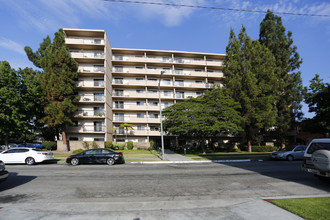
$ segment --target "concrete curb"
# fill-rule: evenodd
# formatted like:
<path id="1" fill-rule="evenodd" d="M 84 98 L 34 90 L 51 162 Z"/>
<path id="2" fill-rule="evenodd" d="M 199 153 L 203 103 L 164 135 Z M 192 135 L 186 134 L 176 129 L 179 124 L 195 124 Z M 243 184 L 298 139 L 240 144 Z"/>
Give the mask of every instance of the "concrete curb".
<path id="1" fill-rule="evenodd" d="M 220 160 L 202 161 L 146 161 L 134 162 L 130 162 L 130 164 L 142 164 L 140 165 L 147 164 L 198 164 L 202 163 L 206 164 L 213 163 L 224 163 L 241 162 L 250 162 L 254 160 L 248 159 L 243 159 L 241 160 Z M 259 160 L 257 161 L 261 162 L 264 160 Z"/>

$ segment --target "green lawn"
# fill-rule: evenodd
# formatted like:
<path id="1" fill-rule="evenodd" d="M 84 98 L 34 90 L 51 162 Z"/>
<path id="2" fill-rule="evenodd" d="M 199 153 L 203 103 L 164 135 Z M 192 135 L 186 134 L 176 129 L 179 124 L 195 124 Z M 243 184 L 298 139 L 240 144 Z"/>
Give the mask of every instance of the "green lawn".
<path id="1" fill-rule="evenodd" d="M 325 197 L 323 198 L 307 198 L 291 199 L 287 199 L 271 200 L 270 202 L 297 215 L 298 215 L 305 219 L 330 220 L 330 197 Z"/>
<path id="2" fill-rule="evenodd" d="M 241 159 L 245 159 L 264 160 L 269 160 L 271 159 L 270 154 L 272 153 L 266 152 L 254 152 L 250 153 L 246 152 L 221 152 L 217 152 L 215 153 L 211 153 L 203 154 L 197 153 L 199 154 L 188 154 L 185 156 L 190 157 L 195 157 L 192 159 L 197 160 L 226 160 Z"/>

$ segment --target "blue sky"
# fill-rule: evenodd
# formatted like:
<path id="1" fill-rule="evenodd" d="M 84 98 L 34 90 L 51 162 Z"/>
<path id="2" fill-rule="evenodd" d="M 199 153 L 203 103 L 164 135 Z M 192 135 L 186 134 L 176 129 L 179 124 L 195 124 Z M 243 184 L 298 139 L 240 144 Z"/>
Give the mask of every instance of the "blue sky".
<path id="1" fill-rule="evenodd" d="M 27 58 L 24 51 L 24 46 L 30 46 L 34 50 L 38 49 L 41 42 L 49 34 L 52 39 L 54 33 L 60 28 L 73 28 L 102 29 L 106 31 L 112 47 L 122 48 L 157 49 L 199 52 L 220 53 L 224 54 L 228 43 L 229 33 L 231 26 L 238 35 L 243 24 L 247 29 L 248 35 L 253 39 L 257 39 L 259 34 L 259 25 L 266 14 L 260 13 L 239 12 L 181 7 L 175 7 L 122 3 L 97 0 L 0 0 L 0 53 L 0 60 L 7 60 L 14 69 L 34 66 Z M 298 46 L 298 52 L 304 61 L 300 69 L 305 87 L 317 72 L 325 82 L 330 82 L 330 17 L 280 15 L 286 29 L 293 32 L 294 45 Z M 228 8 L 265 11 L 269 9 L 275 12 L 283 12 L 330 15 L 330 0 L 283 0 L 279 1 L 271 0 L 256 0 L 252 1 L 244 0 L 143 0 L 146 1 Z M 307 117 L 311 117 L 306 106 L 303 109 Z"/>

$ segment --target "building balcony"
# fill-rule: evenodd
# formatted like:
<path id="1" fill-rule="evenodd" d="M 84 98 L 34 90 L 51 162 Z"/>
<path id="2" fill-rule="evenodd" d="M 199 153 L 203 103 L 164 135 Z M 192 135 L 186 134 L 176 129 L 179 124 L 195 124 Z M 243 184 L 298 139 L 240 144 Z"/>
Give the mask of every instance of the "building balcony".
<path id="1" fill-rule="evenodd" d="M 106 129 L 105 126 L 100 126 L 86 125 L 82 125 L 80 126 L 72 126 L 67 129 L 68 133 L 104 133 Z"/>
<path id="2" fill-rule="evenodd" d="M 99 90 L 103 90 L 104 88 L 104 82 L 102 81 L 79 81 L 77 82 L 76 83 L 76 87 L 82 89 Z"/>
<path id="3" fill-rule="evenodd" d="M 104 118 L 105 116 L 105 111 L 93 110 L 79 110 L 75 112 L 74 117 L 81 118 Z"/>
<path id="4" fill-rule="evenodd" d="M 104 39 L 102 38 L 91 38 L 75 37 L 67 37 L 69 38 L 65 38 L 65 43 L 68 44 L 80 44 L 84 45 L 82 44 L 97 45 L 104 45 Z"/>
<path id="5" fill-rule="evenodd" d="M 78 68 L 78 72 L 83 73 L 103 73 L 103 75 L 105 71 L 104 67 L 98 66 L 100 67 L 96 67 L 92 65 L 87 65 L 85 66 L 79 66 Z"/>
<path id="6" fill-rule="evenodd" d="M 81 96 L 79 102 L 84 103 L 84 102 L 87 103 L 104 103 L 105 97 L 103 96 L 90 96 L 84 95 L 86 96 Z"/>
<path id="7" fill-rule="evenodd" d="M 71 57 L 77 59 L 85 59 L 83 58 L 92 59 L 104 59 L 105 55 L 104 56 L 104 52 L 88 52 L 81 51 L 77 52 L 70 52 Z"/>

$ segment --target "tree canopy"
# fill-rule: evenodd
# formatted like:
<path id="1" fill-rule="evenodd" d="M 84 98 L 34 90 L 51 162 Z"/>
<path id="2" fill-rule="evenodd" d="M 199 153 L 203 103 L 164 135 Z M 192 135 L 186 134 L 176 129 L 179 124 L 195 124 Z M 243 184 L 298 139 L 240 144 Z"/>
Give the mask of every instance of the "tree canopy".
<path id="1" fill-rule="evenodd" d="M 240 131 L 241 129 L 240 125 L 241 119 L 236 110 L 240 107 L 238 103 L 233 100 L 230 96 L 226 95 L 221 88 L 217 88 L 210 91 L 207 91 L 206 94 L 198 97 L 185 100 L 184 102 L 175 104 L 164 109 L 163 113 L 165 117 L 164 124 L 164 130 L 171 135 L 177 135 L 184 139 L 191 139 L 200 142 L 208 138 L 217 136 L 220 134 L 231 134 Z"/>
<path id="2" fill-rule="evenodd" d="M 312 124 L 316 125 L 317 127 L 317 132 L 330 133 L 330 84 L 328 83 L 324 83 L 322 78 L 321 80 L 318 74 L 316 74 L 314 78 L 310 81 L 310 84 L 307 92 L 305 96 L 305 102 L 308 104 L 309 108 L 309 112 L 314 112 L 315 114 L 314 118 L 312 120 Z"/>
<path id="3" fill-rule="evenodd" d="M 297 51 L 297 47 L 293 45 L 292 32 L 288 31 L 287 34 L 282 22 L 281 17 L 274 15 L 269 9 L 260 26 L 259 42 L 270 50 L 275 59 L 276 65 L 274 69 L 274 72 L 278 80 L 278 89 L 274 92 L 277 97 L 276 102 L 277 115 L 276 116 L 276 126 L 275 126 L 280 142 L 284 145 L 287 131 L 294 128 L 295 119 L 302 117 L 301 108 L 301 102 L 303 98 L 303 89 L 301 77 L 301 73 L 297 71 L 301 65 L 302 61 Z"/>
<path id="4" fill-rule="evenodd" d="M 40 115 L 42 111 L 40 107 L 41 100 L 41 93 L 40 86 L 36 78 L 36 72 L 33 70 L 28 68 L 16 70 L 12 69 L 9 63 L 5 61 L 1 61 L 0 65 L 0 134 L 1 138 L 5 139 L 6 145 L 9 138 L 12 138 L 24 140 L 30 140 L 34 138 L 33 132 L 36 128 L 38 115 Z"/>
<path id="5" fill-rule="evenodd" d="M 276 100 L 276 97 L 274 93 L 278 88 L 278 79 L 274 73 L 275 65 L 275 59 L 271 52 L 257 41 L 252 41 L 247 34 L 244 25 L 237 37 L 231 28 L 229 43 L 226 49 L 227 54 L 223 70 L 225 78 L 224 85 L 225 91 L 237 102 L 241 104 L 240 114 L 245 124 L 243 125 L 249 147 L 251 141 L 257 132 L 261 129 L 267 129 L 275 125 L 276 113 L 276 108 L 274 104 Z"/>
<path id="6" fill-rule="evenodd" d="M 33 62 L 35 66 L 42 68 L 43 70 L 39 77 L 43 93 L 44 101 L 44 110 L 45 116 L 40 120 L 47 125 L 48 127 L 55 128 L 62 133 L 63 144 L 66 146 L 66 135 L 65 130 L 68 126 L 73 124 L 72 120 L 73 114 L 77 109 L 75 102 L 80 98 L 75 93 L 76 86 L 75 83 L 77 76 L 78 63 L 71 57 L 65 42 L 65 36 L 62 29 L 55 33 L 56 34 L 52 43 L 48 35 L 41 44 L 39 49 L 34 53 L 30 47 L 24 47 L 29 60 Z"/>

